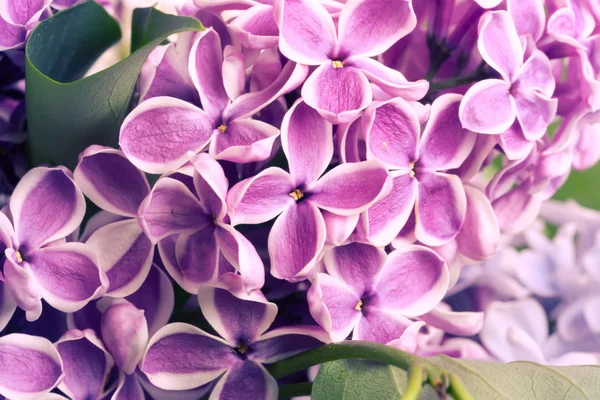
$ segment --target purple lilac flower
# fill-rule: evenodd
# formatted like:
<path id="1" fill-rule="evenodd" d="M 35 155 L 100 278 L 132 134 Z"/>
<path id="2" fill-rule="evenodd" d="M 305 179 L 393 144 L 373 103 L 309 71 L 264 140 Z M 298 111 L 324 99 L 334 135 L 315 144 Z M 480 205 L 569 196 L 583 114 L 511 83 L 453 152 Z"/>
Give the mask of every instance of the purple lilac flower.
<path id="1" fill-rule="evenodd" d="M 154 245 L 141 229 L 136 218 L 139 206 L 150 191 L 150 187 L 144 174 L 128 161 L 120 151 L 106 147 L 93 145 L 80 154 L 79 162 L 74 172 L 74 180 L 83 193 L 102 209 L 113 215 L 116 222 L 108 223 L 93 232 L 84 242 L 98 254 L 101 269 L 107 274 L 110 284 L 106 294 L 115 297 L 123 297 L 135 292 L 144 281 L 150 269 L 154 252 Z"/>
<path id="2" fill-rule="evenodd" d="M 275 18 L 279 29 L 279 49 L 286 57 L 299 63 L 319 66 L 306 81 L 302 89 L 302 97 L 309 106 L 315 109 L 331 123 L 343 123 L 351 121 L 372 102 L 372 93 L 369 80 L 391 95 L 400 96 L 408 100 L 418 100 L 424 96 L 428 88 L 428 83 L 423 80 L 412 82 L 407 81 L 400 72 L 390 69 L 370 58 L 382 53 L 399 39 L 410 32 L 417 24 L 411 1 L 361 0 L 347 2 L 340 13 L 337 28 L 328 11 L 316 1 L 298 0 L 275 0 L 274 5 Z"/>
<path id="3" fill-rule="evenodd" d="M 224 400 L 237 397 L 242 392 L 246 398 L 259 399 L 277 398 L 278 387 L 275 379 L 263 368 L 262 363 L 271 363 L 328 341 L 328 336 L 320 328 L 313 326 L 282 327 L 267 332 L 277 313 L 277 306 L 267 301 L 259 290 L 248 294 L 235 276 L 225 284 L 229 289 L 218 287 L 202 287 L 197 294 L 204 317 L 221 337 L 209 334 L 191 325 L 179 323 L 169 324 L 157 332 L 151 339 L 141 364 L 141 369 L 153 384 L 166 390 L 183 390 L 197 387 L 218 379 L 211 397 Z"/>
<path id="4" fill-rule="evenodd" d="M 63 364 L 57 351 L 50 341 L 44 338 L 16 333 L 0 337 L 0 375 L 0 396 L 16 399 L 34 399 L 39 398 L 50 392 L 63 378 Z"/>
<path id="5" fill-rule="evenodd" d="M 0 239 L 5 247 L 4 284 L 18 306 L 26 311 L 28 321 L 35 321 L 42 312 L 42 298 L 52 306 L 64 312 L 72 312 L 81 308 L 91 300 L 102 295 L 108 286 L 108 280 L 105 273 L 99 268 L 98 257 L 89 246 L 81 243 L 66 243 L 64 239 L 80 225 L 85 211 L 84 196 L 72 180 L 70 171 L 63 167 L 51 168 L 39 167 L 28 172 L 18 184 L 10 200 L 10 219 L 5 213 L 0 213 Z"/>
<path id="6" fill-rule="evenodd" d="M 138 216 L 141 226 L 153 243 L 160 242 L 159 248 L 163 261 L 171 275 L 184 289 L 191 293 L 197 293 L 200 284 L 217 280 L 222 274 L 239 271 L 248 290 L 260 288 L 264 283 L 264 268 L 261 260 L 251 243 L 240 233 L 230 225 L 225 201 L 228 188 L 228 181 L 219 163 L 207 154 L 191 155 L 194 167 L 193 188 L 189 188 L 182 182 L 171 177 L 164 177 L 158 180 L 151 192 L 142 204 L 138 212 Z"/>
<path id="7" fill-rule="evenodd" d="M 0 51 L 16 48 L 21 46 L 25 43 L 27 35 L 32 30 L 48 11 L 48 8 L 53 0 L 35 0 L 31 1 L 11 0 L 2 0 L 0 3 Z"/>
<path id="8" fill-rule="evenodd" d="M 380 161 L 374 160 L 339 165 L 322 176 L 333 156 L 332 126 L 303 101 L 297 101 L 287 114 L 282 125 L 282 146 L 288 162 L 290 173 L 275 167 L 268 168 L 254 177 L 245 180 L 232 187 L 227 196 L 229 215 L 233 225 L 263 223 L 278 216 L 269 235 L 269 251 L 272 275 L 278 278 L 293 281 L 303 280 L 310 275 L 324 246 L 327 227 L 321 209 L 340 216 L 357 215 L 390 191 L 391 178 Z"/>
<path id="9" fill-rule="evenodd" d="M 393 252 L 386 256 L 385 251 L 366 244 L 354 243 L 328 250 L 323 257 L 327 273 L 317 273 L 307 294 L 311 314 L 315 319 L 331 336 L 334 341 L 344 340 L 352 331 L 354 340 L 369 340 L 379 342 L 384 344 L 398 339 L 411 340 L 422 325 L 405 318 L 420 316 L 432 310 L 443 298 L 448 287 L 448 270 L 444 261 L 434 252 L 427 248 L 418 246 L 408 247 Z"/>
<path id="10" fill-rule="evenodd" d="M 284 94 L 294 89 L 303 81 L 306 74 L 306 67 L 291 62 L 287 63 L 278 79 L 270 86 L 258 92 L 242 94 L 245 80 L 244 63 L 234 62 L 239 55 L 234 50 L 223 57 L 219 35 L 210 27 L 200 34 L 191 49 L 189 61 L 189 72 L 200 97 L 203 109 L 181 100 L 169 97 L 155 97 L 145 101 L 130 113 L 121 127 L 120 145 L 127 158 L 140 169 L 153 173 L 165 173 L 186 163 L 188 151 L 199 152 L 210 142 L 209 153 L 216 158 L 241 163 L 262 160 L 269 156 L 274 142 L 279 133 L 278 129 L 266 123 L 248 118 Z M 223 80 L 223 68 L 228 80 Z"/>

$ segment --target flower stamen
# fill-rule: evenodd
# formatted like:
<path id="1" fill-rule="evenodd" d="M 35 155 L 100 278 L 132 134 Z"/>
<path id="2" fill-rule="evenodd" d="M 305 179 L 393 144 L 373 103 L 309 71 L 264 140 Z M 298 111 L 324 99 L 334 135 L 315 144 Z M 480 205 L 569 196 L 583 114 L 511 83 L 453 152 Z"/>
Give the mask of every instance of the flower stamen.
<path id="1" fill-rule="evenodd" d="M 361 311 L 362 310 L 362 306 L 363 304 L 362 300 L 359 300 L 359 301 L 355 307 L 356 312 L 357 311 Z"/>
<path id="2" fill-rule="evenodd" d="M 333 60 L 332 63 L 332 67 L 335 69 L 343 68 L 343 64 L 342 61 L 337 60 Z"/>
<path id="3" fill-rule="evenodd" d="M 410 171 L 409 175 L 410 177 L 414 177 L 415 175 L 415 170 L 414 172 L 415 164 L 414 162 L 409 162 L 409 167 L 411 171 Z"/>
<path id="4" fill-rule="evenodd" d="M 223 133 L 225 133 L 226 129 L 227 131 L 227 126 L 222 124 L 217 128 L 217 129 Z"/>
<path id="5" fill-rule="evenodd" d="M 289 193 L 289 194 L 295 201 L 299 201 L 300 199 L 304 197 L 304 195 L 300 189 L 296 189 Z"/>
<path id="6" fill-rule="evenodd" d="M 23 261 L 22 255 L 21 255 L 19 251 L 16 251 L 15 255 L 18 263 L 22 263 Z"/>
<path id="7" fill-rule="evenodd" d="M 237 348 L 237 352 L 242 355 L 245 355 L 249 348 L 248 347 L 245 343 L 239 343 Z"/>

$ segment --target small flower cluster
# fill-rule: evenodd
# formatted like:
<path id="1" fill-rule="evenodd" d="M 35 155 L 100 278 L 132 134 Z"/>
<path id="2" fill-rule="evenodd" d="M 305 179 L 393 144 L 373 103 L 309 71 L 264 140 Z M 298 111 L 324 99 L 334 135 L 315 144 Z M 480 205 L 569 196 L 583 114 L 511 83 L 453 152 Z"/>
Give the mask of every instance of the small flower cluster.
<path id="1" fill-rule="evenodd" d="M 139 81 L 140 101 L 120 126 L 119 150 L 94 144 L 83 151 L 73 172 L 61 166 L 27 169 L 13 148 L 23 141 L 23 75 L 19 62 L 27 36 L 39 21 L 77 2 L 66 0 L 0 0 L 0 51 L 0 83 L 0 159 L 8 159 L 2 166 L 0 193 L 11 195 L 0 215 L 0 245 L 5 254 L 0 279 L 0 395 L 11 399 L 168 398 L 277 399 L 278 383 L 263 366 L 325 343 L 347 340 L 371 340 L 420 355 L 446 354 L 455 357 L 504 361 L 525 360 L 553 364 L 599 363 L 600 213 L 549 201 L 573 169 L 587 169 L 599 161 L 600 63 L 595 54 L 600 8 L 594 1 L 525 0 L 195 0 L 173 7 L 179 15 L 198 18 L 207 29 L 196 33 L 181 33 L 171 43 L 158 47 L 146 61 Z M 127 2 L 105 2 L 108 10 L 119 18 Z M 559 229 L 552 241 L 545 234 L 541 216 Z M 161 176 L 151 185 L 147 173 Z"/>

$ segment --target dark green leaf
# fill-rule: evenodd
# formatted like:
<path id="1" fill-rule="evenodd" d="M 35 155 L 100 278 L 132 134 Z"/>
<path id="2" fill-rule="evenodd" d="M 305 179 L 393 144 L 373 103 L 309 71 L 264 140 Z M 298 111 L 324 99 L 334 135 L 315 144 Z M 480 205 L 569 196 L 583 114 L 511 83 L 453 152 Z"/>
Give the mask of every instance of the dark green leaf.
<path id="1" fill-rule="evenodd" d="M 460 377 L 466 389 L 474 399 L 522 399 L 543 400 L 566 399 L 600 399 L 600 366 L 585 366 L 557 367 L 540 365 L 531 362 L 495 363 L 453 359 L 445 356 L 436 356 L 425 360 Z M 312 396 L 318 400 L 399 399 L 406 384 L 406 374 L 403 370 L 381 364 L 357 360 L 340 360 L 324 364 L 314 382 Z M 432 388 L 426 387 L 420 398 L 433 399 L 437 398 Z"/>
<path id="2" fill-rule="evenodd" d="M 195 19 L 164 14 L 152 8 L 136 9 L 133 16 L 132 47 L 136 50 L 129 57 L 110 67 L 91 76 L 80 79 L 99 56 L 120 38 L 118 25 L 100 5 L 90 1 L 66 10 L 39 24 L 32 34 L 26 46 L 27 105 L 30 160 L 34 166 L 43 163 L 62 164 L 72 168 L 76 165 L 78 154 L 91 143 L 117 147 L 119 127 L 128 110 L 140 70 L 147 56 L 171 34 L 187 31 L 198 31 L 203 29 L 201 23 Z"/>

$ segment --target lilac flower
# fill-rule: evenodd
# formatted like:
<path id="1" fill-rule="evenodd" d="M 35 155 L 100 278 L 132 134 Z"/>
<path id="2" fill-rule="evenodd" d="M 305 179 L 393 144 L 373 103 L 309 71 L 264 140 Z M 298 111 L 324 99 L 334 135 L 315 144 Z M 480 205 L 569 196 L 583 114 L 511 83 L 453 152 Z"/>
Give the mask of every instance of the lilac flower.
<path id="1" fill-rule="evenodd" d="M 260 92 L 242 94 L 245 80 L 245 64 L 236 58 L 241 54 L 232 50 L 223 57 L 219 35 L 210 27 L 200 34 L 191 49 L 189 60 L 189 73 L 199 94 L 203 109 L 181 100 L 169 97 L 155 97 L 141 103 L 123 122 L 120 135 L 120 145 L 127 158 L 141 170 L 152 173 L 165 173 L 177 168 L 187 162 L 187 151 L 199 152 L 210 142 L 209 151 L 215 158 L 242 163 L 266 159 L 269 155 L 274 141 L 279 133 L 278 129 L 263 122 L 248 118 L 282 95 L 296 88 L 306 77 L 306 67 L 289 62 L 274 83 Z"/>
<path id="2" fill-rule="evenodd" d="M 108 223 L 95 231 L 85 242 L 99 255 L 100 266 L 107 274 L 110 284 L 106 294 L 115 297 L 123 297 L 135 292 L 144 281 L 150 269 L 155 247 L 141 229 L 136 218 L 139 206 L 150 191 L 150 187 L 144 174 L 129 162 L 120 151 L 106 147 L 93 145 L 81 153 L 78 164 L 74 172 L 74 180 L 85 195 L 102 209 L 114 215 L 117 222 Z"/>
<path id="3" fill-rule="evenodd" d="M 2 0 L 0 3 L 0 51 L 2 51 L 22 46 L 25 42 L 28 34 L 38 23 L 52 2 L 52 0 L 39 0 L 24 2 L 21 0 Z"/>
<path id="4" fill-rule="evenodd" d="M 476 134 L 462 128 L 457 115 L 462 96 L 454 94 L 447 94 L 440 97 L 432 104 L 430 117 L 421 137 L 419 116 L 407 102 L 399 98 L 374 105 L 366 110 L 362 123 L 367 149 L 367 159 L 380 159 L 388 166 L 394 179 L 393 189 L 389 195 L 368 209 L 364 216 L 364 234 L 374 245 L 383 246 L 391 242 L 405 224 L 414 208 L 415 216 L 415 235 L 417 240 L 428 245 L 439 246 L 455 238 L 465 220 L 467 201 L 464 188 L 459 177 L 445 171 L 460 167 L 475 144 Z"/>
<path id="5" fill-rule="evenodd" d="M 268 221 L 279 215 L 269 235 L 269 252 L 271 264 L 271 274 L 277 278 L 293 281 L 300 281 L 310 275 L 324 246 L 326 235 L 326 222 L 321 210 L 341 216 L 357 215 L 387 193 L 391 185 L 391 179 L 382 163 L 376 160 L 339 165 L 320 177 L 329 165 L 333 154 L 332 126 L 303 101 L 297 101 L 286 115 L 282 127 L 282 146 L 288 162 L 290 174 L 277 167 L 268 168 L 254 177 L 247 179 L 233 186 L 226 197 L 232 224 L 256 224 Z"/>
<path id="6" fill-rule="evenodd" d="M 63 167 L 51 168 L 39 167 L 28 172 L 18 184 L 10 200 L 10 213 L 12 221 L 4 214 L 0 213 L 0 239 L 5 246 L 4 283 L 18 306 L 25 310 L 29 321 L 37 320 L 42 312 L 42 298 L 52 306 L 64 312 L 73 312 L 83 307 L 89 301 L 102 295 L 108 286 L 108 280 L 105 273 L 98 267 L 98 257 L 89 246 L 81 243 L 66 243 L 64 238 L 76 229 L 82 221 L 85 210 L 85 203 L 82 193 L 72 180 L 70 172 Z"/>
<path id="7" fill-rule="evenodd" d="M 171 275 L 184 289 L 191 293 L 197 293 L 200 284 L 216 280 L 225 273 L 239 271 L 248 290 L 262 287 L 264 283 L 264 268 L 261 260 L 251 243 L 228 223 L 226 200 L 228 182 L 219 163 L 206 154 L 191 155 L 194 168 L 193 188 L 188 188 L 184 183 L 171 177 L 163 177 L 157 182 L 152 191 L 142 204 L 138 213 L 141 226 L 153 243 L 166 240 L 159 248 L 163 261 Z"/>
<path id="8" fill-rule="evenodd" d="M 242 392 L 245 398 L 258 399 L 271 399 L 277 397 L 278 388 L 275 379 L 263 368 L 262 363 L 272 363 L 318 345 L 328 340 L 327 334 L 315 326 L 299 326 L 278 328 L 267 332 L 277 313 L 277 306 L 267 301 L 259 290 L 248 295 L 237 278 L 228 282 L 229 289 L 214 287 L 203 287 L 199 290 L 198 299 L 204 316 L 221 337 L 214 336 L 188 324 L 175 323 L 165 326 L 152 337 L 142 360 L 141 369 L 155 386 L 168 390 L 180 390 L 191 389 L 218 379 L 210 398 L 224 400 L 239 397 Z"/>
<path id="9" fill-rule="evenodd" d="M 488 79 L 478 82 L 468 90 L 461 104 L 459 113 L 461 122 L 466 129 L 485 134 L 503 134 L 505 140 L 514 137 L 522 142 L 535 141 L 544 135 L 549 124 L 556 114 L 557 100 L 551 98 L 555 85 L 548 58 L 539 50 L 530 48 L 529 43 L 526 49 L 521 45 L 518 34 L 510 14 L 504 11 L 494 11 L 485 14 L 480 18 L 478 47 L 483 59 L 501 75 L 502 79 Z M 523 63 L 524 53 L 526 59 Z"/>
<path id="10" fill-rule="evenodd" d="M 538 302 L 530 298 L 511 302 L 493 302 L 487 309 L 483 328 L 480 334 L 481 341 L 488 350 L 500 361 L 507 362 L 519 360 L 530 361 L 543 364 L 562 365 L 574 365 L 597 364 L 600 356 L 600 348 L 596 348 L 596 354 L 590 353 L 583 349 L 579 351 L 564 345 L 556 333 L 549 337 L 548 330 L 548 323 L 545 311 Z"/>
<path id="11" fill-rule="evenodd" d="M 49 340 L 39 337 L 21 334 L 11 334 L 0 337 L 0 385 L 0 396 L 15 399 L 31 400 L 39 398 L 50 392 L 63 379 L 63 366 L 60 356 Z"/>
<path id="12" fill-rule="evenodd" d="M 315 319 L 331 336 L 334 341 L 343 340 L 353 331 L 352 339 L 377 341 L 384 344 L 399 338 L 410 341 L 410 335 L 414 336 L 422 325 L 409 320 L 406 316 L 415 317 L 429 312 L 439 303 L 444 296 L 448 287 L 448 270 L 444 261 L 433 251 L 420 246 L 413 246 L 394 251 L 387 256 L 383 250 L 365 244 L 353 243 L 328 250 L 323 257 L 327 274 L 317 273 L 307 295 L 311 314 Z"/>
<path id="13" fill-rule="evenodd" d="M 331 123 L 345 123 L 350 121 L 371 103 L 373 97 L 369 80 L 391 95 L 400 96 L 408 100 L 418 100 L 424 96 L 428 89 L 427 81 L 408 82 L 400 72 L 391 69 L 369 58 L 382 53 L 402 37 L 414 29 L 416 20 L 411 1 L 368 0 L 355 0 L 347 2 L 340 13 L 337 28 L 332 18 L 325 8 L 316 1 L 300 0 L 276 0 L 274 4 L 275 18 L 280 31 L 279 40 L 280 51 L 288 58 L 302 64 L 319 66 L 305 82 L 302 91 L 302 96 L 307 105 L 315 109 Z"/>

